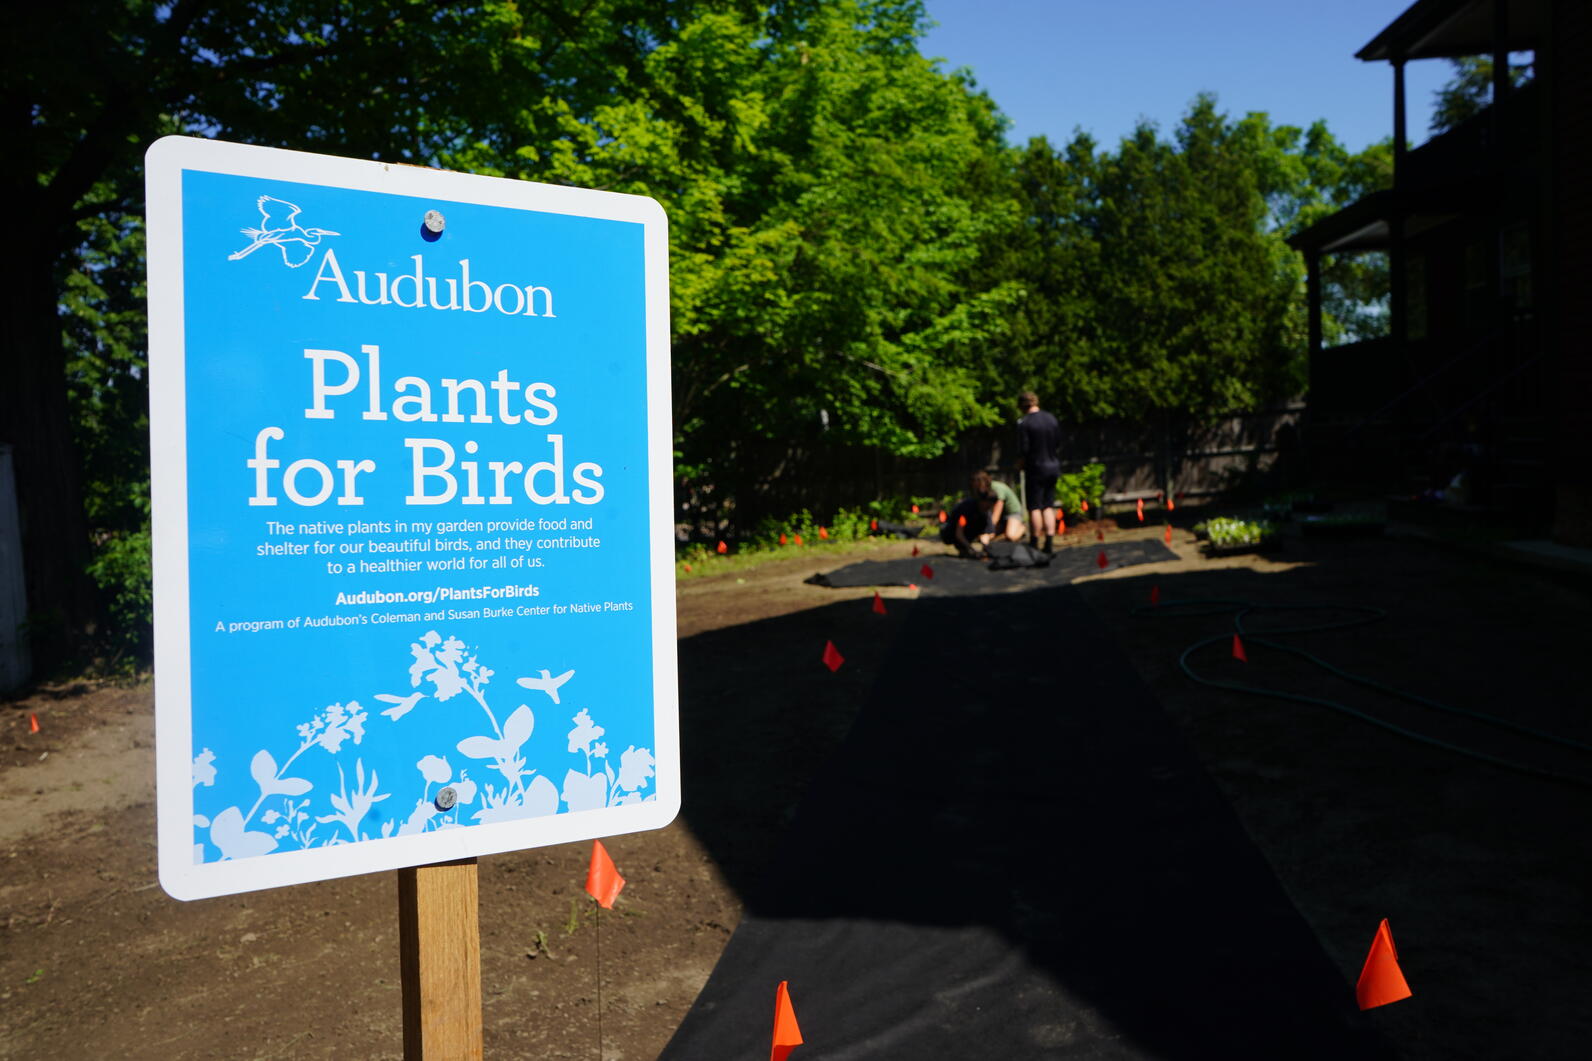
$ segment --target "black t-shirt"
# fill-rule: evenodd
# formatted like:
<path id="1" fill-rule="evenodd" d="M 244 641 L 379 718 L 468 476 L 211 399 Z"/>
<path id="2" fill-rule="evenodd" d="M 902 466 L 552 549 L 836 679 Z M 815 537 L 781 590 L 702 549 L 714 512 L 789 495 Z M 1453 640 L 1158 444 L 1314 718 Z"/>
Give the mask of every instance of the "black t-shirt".
<path id="1" fill-rule="evenodd" d="M 961 501 L 950 511 L 947 522 L 940 527 L 940 540 L 947 544 L 956 544 L 955 532 L 959 518 L 966 518 L 966 523 L 963 529 L 963 536 L 967 541 L 972 542 L 981 535 L 993 531 L 988 515 L 976 500 L 969 498 Z"/>
<path id="2" fill-rule="evenodd" d="M 1059 423 L 1053 415 L 1043 410 L 1036 410 L 1023 416 L 1019 422 L 1020 452 L 1023 458 L 1025 470 L 1040 475 L 1058 475 L 1060 470 L 1058 454 L 1061 438 Z"/>

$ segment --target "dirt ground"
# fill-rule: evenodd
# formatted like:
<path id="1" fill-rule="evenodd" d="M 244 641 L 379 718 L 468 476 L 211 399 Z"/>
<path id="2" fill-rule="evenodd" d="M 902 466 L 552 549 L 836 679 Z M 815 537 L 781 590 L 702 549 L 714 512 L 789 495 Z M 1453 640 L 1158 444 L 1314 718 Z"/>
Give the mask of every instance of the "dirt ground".
<path id="1" fill-rule="evenodd" d="M 1350 984 L 1380 918 L 1389 917 L 1415 997 L 1371 1014 L 1410 1058 L 1579 1058 L 1589 1034 L 1588 789 L 1506 770 L 1382 730 L 1326 708 L 1235 694 L 1192 684 L 1176 664 L 1184 645 L 1232 630 L 1228 615 L 1190 615 L 1170 602 L 1196 598 L 1375 605 L 1390 612 L 1378 625 L 1282 638 L 1346 669 L 1437 700 L 1592 742 L 1584 662 L 1592 616 L 1586 583 L 1475 559 L 1467 554 L 1404 539 L 1290 543 L 1276 556 L 1209 559 L 1179 530 L 1176 561 L 1110 571 L 1080 583 L 1082 592 L 1191 741 Z M 401 1055 L 395 875 L 381 874 L 184 904 L 168 898 L 156 884 L 151 686 L 78 683 L 43 687 L 0 707 L 0 1016 L 0 1058 L 392 1058 Z M 859 558 L 905 556 L 907 543 L 824 548 L 752 569 L 689 578 L 678 586 L 685 809 L 671 828 L 606 843 L 629 885 L 599 926 L 582 890 L 588 844 L 488 857 L 479 864 L 487 1056 L 643 1060 L 657 1055 L 710 972 L 814 767 L 842 740 L 916 594 L 885 588 L 888 616 L 871 611 L 871 592 L 806 586 L 805 577 Z M 1244 665 L 1220 644 L 1194 657 L 1200 673 L 1337 700 L 1415 732 L 1545 769 L 1592 773 L 1592 756 L 1548 748 L 1308 671 L 1296 658 L 1252 642 Z M 818 661 L 826 638 L 840 646 L 847 663 L 833 676 Z M 1158 531 L 1103 526 L 1109 542 Z M 1157 614 L 1137 614 L 1154 586 L 1163 602 Z M 1260 612 L 1247 621 L 1259 632 L 1284 620 Z M 1096 548 L 1092 526 L 1068 537 L 1081 548 Z"/>

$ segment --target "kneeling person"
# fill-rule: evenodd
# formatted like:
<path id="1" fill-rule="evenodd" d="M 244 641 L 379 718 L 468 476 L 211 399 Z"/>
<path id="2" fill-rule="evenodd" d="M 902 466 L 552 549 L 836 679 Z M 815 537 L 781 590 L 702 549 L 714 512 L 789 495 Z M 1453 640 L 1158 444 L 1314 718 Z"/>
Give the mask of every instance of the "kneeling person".
<path id="1" fill-rule="evenodd" d="M 1004 482 L 993 479 L 987 472 L 980 470 L 971 477 L 972 494 L 976 498 L 988 495 L 995 499 L 990 511 L 990 517 L 993 534 L 1014 542 L 1022 539 L 1025 529 L 1022 503 L 1014 489 Z"/>
<path id="2" fill-rule="evenodd" d="M 988 500 L 976 496 L 963 499 L 952 508 L 946 522 L 940 527 L 940 539 L 944 543 L 955 547 L 959 555 L 970 558 L 977 555 L 973 547 L 973 543 L 986 544 L 992 539 L 994 529 L 989 514 L 994 502 L 992 494 Z"/>

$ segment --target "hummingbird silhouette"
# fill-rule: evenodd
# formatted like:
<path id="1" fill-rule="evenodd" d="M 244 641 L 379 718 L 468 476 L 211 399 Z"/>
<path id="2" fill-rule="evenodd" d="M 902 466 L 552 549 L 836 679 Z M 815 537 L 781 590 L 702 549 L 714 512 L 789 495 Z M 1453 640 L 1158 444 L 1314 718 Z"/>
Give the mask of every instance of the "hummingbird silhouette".
<path id="1" fill-rule="evenodd" d="M 261 196 L 256 202 L 263 218 L 259 228 L 246 228 L 239 230 L 253 240 L 251 244 L 228 256 L 228 260 L 239 260 L 266 246 L 275 246 L 280 250 L 285 264 L 296 269 L 309 261 L 322 237 L 340 235 L 334 231 L 317 228 L 303 228 L 296 220 L 302 209 L 294 204 L 269 196 Z"/>

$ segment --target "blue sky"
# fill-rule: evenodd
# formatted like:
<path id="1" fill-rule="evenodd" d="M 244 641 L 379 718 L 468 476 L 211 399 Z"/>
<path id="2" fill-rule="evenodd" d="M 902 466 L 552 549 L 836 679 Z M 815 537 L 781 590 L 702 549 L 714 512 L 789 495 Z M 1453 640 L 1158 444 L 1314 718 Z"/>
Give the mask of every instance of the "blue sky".
<path id="1" fill-rule="evenodd" d="M 920 45 L 925 56 L 944 58 L 947 69 L 966 65 L 1013 123 L 1007 137 L 1015 144 L 1042 133 L 1058 144 L 1070 139 L 1076 126 L 1091 132 L 1103 145 L 1112 146 L 1144 116 L 1170 131 L 1198 91 L 1214 91 L 1222 109 L 1234 114 L 1265 110 L 1276 124 L 1304 125 L 1323 117 L 1340 142 L 1355 150 L 1392 134 L 1392 73 L 1389 64 L 1359 62 L 1353 54 L 1410 5 L 1410 0 L 925 0 L 930 18 L 940 23 Z M 1425 139 L 1433 92 L 1449 77 L 1449 66 L 1443 61 L 1420 61 L 1407 66 L 1410 137 L 1417 144 Z"/>

